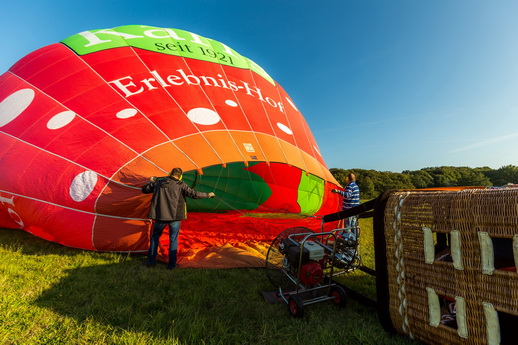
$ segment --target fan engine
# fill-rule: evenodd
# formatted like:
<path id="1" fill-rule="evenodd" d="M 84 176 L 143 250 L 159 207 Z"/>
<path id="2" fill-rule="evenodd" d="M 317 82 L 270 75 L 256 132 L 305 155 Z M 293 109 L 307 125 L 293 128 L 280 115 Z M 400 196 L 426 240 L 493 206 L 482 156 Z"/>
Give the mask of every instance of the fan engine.
<path id="1" fill-rule="evenodd" d="M 295 276 L 299 276 L 301 283 L 308 286 L 315 285 L 321 282 L 324 276 L 323 267 L 324 269 L 324 248 L 315 242 L 311 241 L 306 241 L 303 246 L 298 242 L 290 238 L 284 238 L 279 245 L 279 252 L 283 254 L 284 256 L 282 263 L 283 268 Z"/>

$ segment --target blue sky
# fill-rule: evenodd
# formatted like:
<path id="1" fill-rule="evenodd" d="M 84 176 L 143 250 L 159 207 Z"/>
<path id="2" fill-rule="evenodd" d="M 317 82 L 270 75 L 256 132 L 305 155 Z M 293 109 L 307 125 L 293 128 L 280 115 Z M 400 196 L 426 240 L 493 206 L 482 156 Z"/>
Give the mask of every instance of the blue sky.
<path id="1" fill-rule="evenodd" d="M 327 0 L 323 1 L 293 0 L 243 0 L 239 1 L 163 0 L 133 1 L 129 0 L 51 1 L 28 0 L 3 2 L 0 25 L 3 41 L 0 57 L 0 74 L 29 52 L 83 31 L 135 24 L 182 29 L 222 42 L 259 64 L 287 91 L 307 120 L 329 168 L 356 168 L 398 172 L 442 165 L 497 168 L 509 164 L 518 165 L 518 92 L 518 0 L 480 0 Z"/>

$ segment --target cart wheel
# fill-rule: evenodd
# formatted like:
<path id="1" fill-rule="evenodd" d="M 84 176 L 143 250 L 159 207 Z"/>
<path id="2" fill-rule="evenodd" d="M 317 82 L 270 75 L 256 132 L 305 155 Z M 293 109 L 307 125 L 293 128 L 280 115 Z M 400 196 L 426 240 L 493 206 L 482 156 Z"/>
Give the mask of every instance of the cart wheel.
<path id="1" fill-rule="evenodd" d="M 302 318 L 304 313 L 304 306 L 300 297 L 296 295 L 292 295 L 289 299 L 288 301 L 288 305 L 289 311 L 292 316 L 296 318 Z"/>
<path id="2" fill-rule="evenodd" d="M 266 272 L 270 282 L 276 287 L 280 287 L 283 291 L 288 291 L 296 289 L 296 286 L 283 270 L 283 260 L 286 256 L 280 252 L 279 246 L 282 240 L 287 238 L 291 235 L 296 234 L 304 234 L 313 233 L 313 231 L 304 227 L 293 227 L 285 230 L 278 235 L 271 244 L 266 256 Z M 294 236 L 293 239 L 300 242 L 304 239 L 305 235 Z"/>
<path id="3" fill-rule="evenodd" d="M 330 296 L 334 297 L 333 302 L 334 303 L 340 307 L 343 308 L 347 305 L 347 298 L 346 294 L 345 289 L 340 286 L 336 285 L 335 285 L 330 288 L 329 296 Z"/>

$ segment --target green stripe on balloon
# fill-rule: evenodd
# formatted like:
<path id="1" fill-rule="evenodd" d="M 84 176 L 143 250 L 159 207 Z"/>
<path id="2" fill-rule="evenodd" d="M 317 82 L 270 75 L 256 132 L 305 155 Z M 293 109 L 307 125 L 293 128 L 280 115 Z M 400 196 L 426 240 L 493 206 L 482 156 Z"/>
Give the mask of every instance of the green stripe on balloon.
<path id="1" fill-rule="evenodd" d="M 273 84 L 275 84 L 274 80 L 258 65 L 251 60 L 241 55 L 229 47 L 215 40 L 209 39 L 187 31 L 176 29 L 136 25 L 131 25 L 107 29 L 85 31 L 60 41 L 79 55 L 83 55 L 109 49 L 129 46 L 165 54 L 206 61 L 234 67 L 252 70 Z"/>
<path id="2" fill-rule="evenodd" d="M 300 214 L 313 214 L 319 210 L 322 205 L 322 202 L 324 194 L 324 180 L 314 175 L 302 173 L 300 182 L 299 186 L 298 197 L 297 201 L 301 208 Z"/>
<path id="3" fill-rule="evenodd" d="M 191 187 L 196 179 L 195 190 L 203 192 L 215 192 L 217 199 L 188 199 L 188 211 L 206 211 L 235 209 L 246 210 L 252 210 L 256 209 L 269 198 L 272 193 L 270 188 L 266 182 L 259 176 L 249 171 L 245 170 L 246 166 L 243 162 L 228 163 L 225 168 L 220 165 L 203 168 L 203 175 L 197 175 L 196 171 L 185 172 L 182 179 Z M 249 163 L 252 166 L 258 163 Z"/>

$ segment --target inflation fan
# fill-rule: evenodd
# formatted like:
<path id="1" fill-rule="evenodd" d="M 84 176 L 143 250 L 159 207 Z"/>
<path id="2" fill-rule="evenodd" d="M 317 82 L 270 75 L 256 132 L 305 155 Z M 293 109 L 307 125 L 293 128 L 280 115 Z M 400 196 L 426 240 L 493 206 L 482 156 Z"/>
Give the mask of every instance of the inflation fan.
<path id="1" fill-rule="evenodd" d="M 341 286 L 334 282 L 333 278 L 337 276 L 353 270 L 360 266 L 361 261 L 358 251 L 359 230 L 358 226 L 343 228 L 338 228 L 325 233 L 322 226 L 321 232 L 316 232 L 304 227 L 293 227 L 285 230 L 276 237 L 269 248 L 266 259 L 266 270 L 269 280 L 278 289 L 277 296 L 288 305 L 288 309 L 291 315 L 298 318 L 303 316 L 305 305 L 326 301 L 331 301 L 341 307 L 345 307 L 347 300 L 345 289 Z"/>

